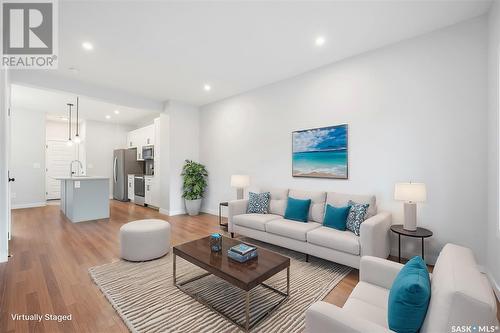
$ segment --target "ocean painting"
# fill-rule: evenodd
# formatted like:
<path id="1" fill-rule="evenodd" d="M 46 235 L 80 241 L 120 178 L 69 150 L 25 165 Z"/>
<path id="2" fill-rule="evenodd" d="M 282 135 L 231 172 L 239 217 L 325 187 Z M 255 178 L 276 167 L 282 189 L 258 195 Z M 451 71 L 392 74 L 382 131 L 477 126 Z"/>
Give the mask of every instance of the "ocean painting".
<path id="1" fill-rule="evenodd" d="M 295 177 L 310 177 L 325 178 L 348 179 L 348 125 L 341 125 L 321 128 L 296 131 L 292 133 L 293 142 L 292 175 Z"/>

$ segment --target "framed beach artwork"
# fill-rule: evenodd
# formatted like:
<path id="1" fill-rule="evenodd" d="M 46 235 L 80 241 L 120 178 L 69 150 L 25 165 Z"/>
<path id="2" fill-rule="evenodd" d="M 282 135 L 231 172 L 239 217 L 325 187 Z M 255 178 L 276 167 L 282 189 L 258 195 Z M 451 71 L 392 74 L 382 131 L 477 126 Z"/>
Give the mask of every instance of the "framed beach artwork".
<path id="1" fill-rule="evenodd" d="M 293 153 L 292 160 L 292 176 L 297 177 L 332 178 L 337 179 L 348 179 L 348 124 L 334 126 L 296 131 L 292 133 L 293 144 L 292 149 Z"/>

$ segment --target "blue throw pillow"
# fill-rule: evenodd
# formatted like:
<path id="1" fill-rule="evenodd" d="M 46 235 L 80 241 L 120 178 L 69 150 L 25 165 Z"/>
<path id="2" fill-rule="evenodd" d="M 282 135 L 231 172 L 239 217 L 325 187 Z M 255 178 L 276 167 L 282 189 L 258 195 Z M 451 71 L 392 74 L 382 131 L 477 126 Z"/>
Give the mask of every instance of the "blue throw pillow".
<path id="1" fill-rule="evenodd" d="M 249 192 L 249 199 L 247 209 L 247 213 L 252 213 L 267 214 L 270 200 L 270 192 L 261 193 L 257 194 L 258 193 Z"/>
<path id="2" fill-rule="evenodd" d="M 335 207 L 327 203 L 324 219 L 324 223 L 323 221 L 324 226 L 336 229 L 341 231 L 345 231 L 346 229 L 347 218 L 349 214 L 351 206 L 341 207 Z"/>
<path id="3" fill-rule="evenodd" d="M 304 200 L 296 199 L 288 196 L 287 206 L 284 217 L 286 219 L 298 221 L 303 222 L 307 222 L 308 218 L 309 208 L 311 203 L 311 199 Z"/>
<path id="4" fill-rule="evenodd" d="M 348 205 L 350 208 L 349 214 L 347 218 L 346 228 L 354 233 L 355 235 L 360 236 L 360 230 L 361 224 L 365 219 L 369 204 L 359 204 L 349 200 Z"/>
<path id="5" fill-rule="evenodd" d="M 388 303 L 388 322 L 390 330 L 400 333 L 413 333 L 418 332 L 424 321 L 427 311 L 431 295 L 431 288 L 429 274 L 425 263 L 421 257 L 416 256 L 406 263 L 399 273 L 394 281 L 389 294 Z"/>

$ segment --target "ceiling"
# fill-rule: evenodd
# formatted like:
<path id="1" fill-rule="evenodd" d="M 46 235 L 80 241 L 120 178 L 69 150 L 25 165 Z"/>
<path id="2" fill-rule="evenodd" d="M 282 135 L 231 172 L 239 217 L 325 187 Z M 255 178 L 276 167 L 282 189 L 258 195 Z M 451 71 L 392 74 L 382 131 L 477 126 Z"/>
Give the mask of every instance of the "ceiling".
<path id="1" fill-rule="evenodd" d="M 53 120 L 60 120 L 67 119 L 69 113 L 67 103 L 71 103 L 75 104 L 73 111 L 73 117 L 76 117 L 76 96 L 77 95 L 64 92 L 41 89 L 19 85 L 12 85 L 11 96 L 11 103 L 13 110 L 22 109 L 37 112 L 43 112 L 47 114 L 47 118 Z M 91 120 L 134 126 L 152 119 L 158 116 L 158 112 L 127 107 L 101 101 L 84 96 L 79 96 L 79 118 L 83 120 Z M 115 110 L 118 110 L 119 114 L 115 114 Z M 110 119 L 105 118 L 109 115 Z"/>
<path id="2" fill-rule="evenodd" d="M 234 95 L 314 69 L 336 61 L 466 20 L 484 14 L 490 8 L 490 1 L 471 0 L 447 1 L 414 1 L 400 0 L 396 1 L 207 1 L 60 1 L 60 43 L 58 75 L 105 87 L 111 87 L 159 101 L 174 99 L 198 105 L 202 105 Z M 324 36 L 326 43 L 321 48 L 315 45 L 316 36 Z M 84 41 L 92 42 L 94 49 L 88 52 L 81 47 Z M 212 86 L 210 92 L 203 89 L 205 84 Z M 71 66 L 77 68 L 78 72 L 70 71 Z"/>

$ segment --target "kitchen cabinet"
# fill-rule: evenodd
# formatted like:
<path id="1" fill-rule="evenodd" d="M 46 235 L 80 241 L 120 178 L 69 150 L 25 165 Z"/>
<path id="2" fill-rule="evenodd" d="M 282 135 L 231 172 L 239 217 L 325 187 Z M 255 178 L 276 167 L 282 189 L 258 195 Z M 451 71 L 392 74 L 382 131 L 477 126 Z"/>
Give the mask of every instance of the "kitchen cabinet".
<path id="1" fill-rule="evenodd" d="M 144 145 L 154 145 L 155 143 L 155 126 L 156 125 L 152 124 L 151 125 L 141 128 L 141 135 Z"/>
<path id="2" fill-rule="evenodd" d="M 127 135 L 127 148 L 137 148 L 139 143 L 138 142 L 138 135 L 137 130 L 136 130 L 129 132 Z"/>
<path id="3" fill-rule="evenodd" d="M 144 160 L 142 154 L 142 148 L 145 146 L 155 145 L 155 126 L 156 125 L 152 124 L 132 131 L 127 134 L 127 148 L 137 148 L 137 160 L 141 161 Z"/>
<path id="4" fill-rule="evenodd" d="M 145 204 L 149 205 L 153 205 L 153 185 L 154 187 L 153 180 L 153 176 L 145 176 Z"/>
<path id="5" fill-rule="evenodd" d="M 128 186 L 128 199 L 132 202 L 134 202 L 134 194 L 135 196 L 134 187 L 134 175 L 132 174 L 133 175 L 128 175 L 128 182 L 127 180 Z"/>

